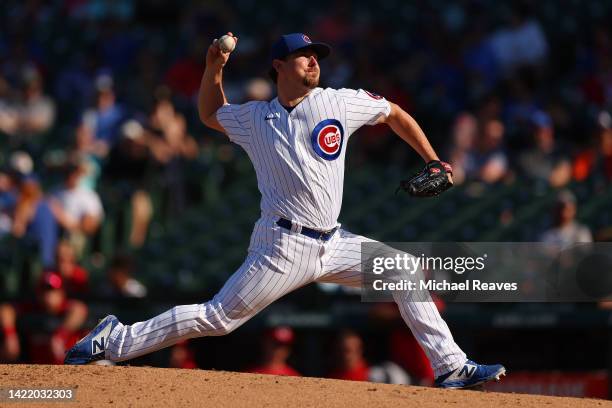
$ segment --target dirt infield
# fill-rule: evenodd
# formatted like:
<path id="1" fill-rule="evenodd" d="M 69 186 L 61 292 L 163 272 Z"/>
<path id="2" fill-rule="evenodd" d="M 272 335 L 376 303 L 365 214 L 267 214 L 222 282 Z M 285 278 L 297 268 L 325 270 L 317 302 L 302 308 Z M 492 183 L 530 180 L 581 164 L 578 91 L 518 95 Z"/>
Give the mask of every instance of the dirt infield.
<path id="1" fill-rule="evenodd" d="M 600 400 L 550 397 L 470 391 L 442 390 L 429 388 L 343 381 L 314 378 L 295 378 L 212 371 L 165 369 L 141 367 L 0 365 L 0 388 L 5 389 L 12 387 L 31 388 L 76 388 L 76 403 L 59 404 L 55 402 L 43 404 L 38 401 L 32 404 L 9 404 L 0 400 L 0 406 L 96 407 L 101 406 L 130 407 L 265 407 L 369 407 L 417 407 L 421 408 L 445 406 L 494 407 L 506 406 L 521 407 L 595 407 L 612 406 L 612 402 Z"/>

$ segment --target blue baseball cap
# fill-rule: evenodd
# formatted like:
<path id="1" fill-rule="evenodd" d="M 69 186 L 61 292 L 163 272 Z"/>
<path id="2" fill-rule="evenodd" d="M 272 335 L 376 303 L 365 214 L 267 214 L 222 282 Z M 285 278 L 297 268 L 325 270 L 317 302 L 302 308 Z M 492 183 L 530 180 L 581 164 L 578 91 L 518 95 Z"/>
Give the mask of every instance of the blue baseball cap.
<path id="1" fill-rule="evenodd" d="M 304 49 L 312 49 L 317 55 L 320 61 L 329 55 L 331 51 L 331 47 L 327 44 L 318 42 L 314 42 L 306 35 L 302 33 L 292 33 L 283 35 L 272 45 L 270 55 L 270 63 L 275 59 L 283 59 L 293 52 Z M 269 74 L 274 75 L 276 71 L 272 67 Z"/>

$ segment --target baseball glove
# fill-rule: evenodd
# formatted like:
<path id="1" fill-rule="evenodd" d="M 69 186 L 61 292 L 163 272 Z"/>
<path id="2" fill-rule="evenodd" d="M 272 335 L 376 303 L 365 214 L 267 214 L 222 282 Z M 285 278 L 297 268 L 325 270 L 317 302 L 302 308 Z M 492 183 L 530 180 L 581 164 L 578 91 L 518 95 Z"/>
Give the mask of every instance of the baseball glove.
<path id="1" fill-rule="evenodd" d="M 447 163 L 440 161 L 429 161 L 421 171 L 408 180 L 401 181 L 397 191 L 401 190 L 407 192 L 411 195 L 417 197 L 430 197 L 438 195 L 450 188 L 454 184 L 448 179 L 448 174 L 452 174 L 452 167 Z"/>

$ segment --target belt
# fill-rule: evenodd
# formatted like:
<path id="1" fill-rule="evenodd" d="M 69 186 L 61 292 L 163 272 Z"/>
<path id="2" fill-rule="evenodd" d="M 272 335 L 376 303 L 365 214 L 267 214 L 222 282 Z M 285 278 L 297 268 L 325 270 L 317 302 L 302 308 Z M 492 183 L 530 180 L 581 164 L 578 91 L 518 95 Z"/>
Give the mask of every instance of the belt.
<path id="1" fill-rule="evenodd" d="M 300 233 L 308 237 L 324 241 L 329 241 L 337 230 L 339 228 L 337 227 L 327 231 L 320 231 L 309 228 L 304 226 L 300 227 L 294 228 L 294 223 L 287 219 L 281 218 L 275 223 L 279 226 L 286 229 Z"/>

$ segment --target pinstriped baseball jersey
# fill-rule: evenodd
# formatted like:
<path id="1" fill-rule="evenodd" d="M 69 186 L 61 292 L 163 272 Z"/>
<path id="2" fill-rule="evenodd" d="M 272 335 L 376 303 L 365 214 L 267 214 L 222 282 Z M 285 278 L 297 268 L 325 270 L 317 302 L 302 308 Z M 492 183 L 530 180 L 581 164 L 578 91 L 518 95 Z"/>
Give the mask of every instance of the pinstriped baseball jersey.
<path id="1" fill-rule="evenodd" d="M 248 154 L 255 168 L 259 189 L 262 195 L 261 207 L 262 215 L 276 215 L 289 219 L 300 225 L 323 230 L 336 226 L 342 203 L 346 146 L 349 138 L 360 126 L 374 124 L 379 117 L 390 113 L 390 104 L 384 98 L 363 90 L 320 88 L 315 88 L 289 113 L 276 98 L 269 102 L 250 102 L 240 105 L 226 104 L 217 111 L 217 118 L 231 140 L 241 146 Z"/>

